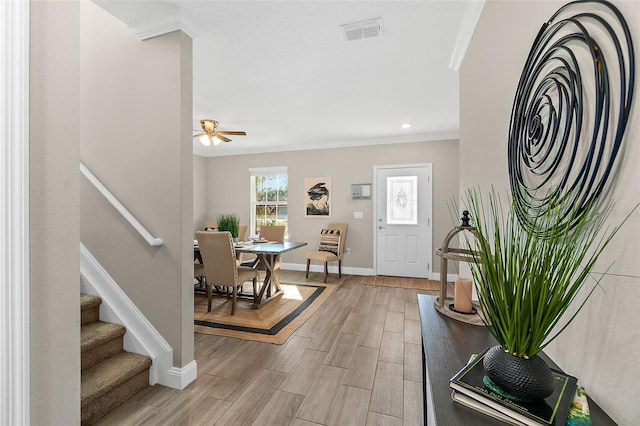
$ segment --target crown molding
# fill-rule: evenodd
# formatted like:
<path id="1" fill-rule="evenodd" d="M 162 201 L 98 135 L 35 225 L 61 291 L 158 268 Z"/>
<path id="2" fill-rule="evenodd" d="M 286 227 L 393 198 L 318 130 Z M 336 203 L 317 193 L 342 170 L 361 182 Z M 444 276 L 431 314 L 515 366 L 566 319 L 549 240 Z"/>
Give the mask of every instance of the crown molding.
<path id="1" fill-rule="evenodd" d="M 206 149 L 202 145 L 196 138 L 193 142 L 193 154 L 198 156 L 207 157 L 214 157 L 238 155 L 251 154 L 258 154 L 279 152 L 298 151 L 340 148 L 395 144 L 439 141 L 446 140 L 455 140 L 459 139 L 459 132 L 437 132 L 426 134 L 422 134 L 369 138 L 349 139 L 290 145 L 251 147 L 241 146 L 237 148 L 225 145 L 223 150 L 220 145 L 216 147 L 211 146 Z"/>
<path id="2" fill-rule="evenodd" d="M 139 39 L 144 40 L 170 33 L 171 32 L 180 30 L 193 39 L 197 38 L 205 32 L 205 29 L 195 23 L 182 11 L 178 8 L 172 10 L 168 10 L 163 12 L 126 23 L 126 24 L 134 33 Z"/>
<path id="3" fill-rule="evenodd" d="M 93 0 L 94 3 L 125 24 L 140 40 L 144 40 L 170 33 L 176 31 L 182 31 L 190 37 L 194 39 L 206 32 L 206 28 L 202 25 L 196 24 L 194 20 L 177 5 L 164 1 L 145 1 L 143 9 L 138 2 L 131 2 L 128 4 L 121 1 L 113 0 Z"/>
<path id="4" fill-rule="evenodd" d="M 452 56 L 450 62 L 449 68 L 458 72 L 462 63 L 467 50 L 480 17 L 485 1 L 486 0 L 476 0 L 468 2 L 462 21 Z"/>

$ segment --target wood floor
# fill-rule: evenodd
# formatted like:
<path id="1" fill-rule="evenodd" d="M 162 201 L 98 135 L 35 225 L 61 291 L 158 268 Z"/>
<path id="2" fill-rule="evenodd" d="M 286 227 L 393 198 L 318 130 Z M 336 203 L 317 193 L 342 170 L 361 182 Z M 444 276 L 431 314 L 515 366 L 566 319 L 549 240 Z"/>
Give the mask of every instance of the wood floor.
<path id="1" fill-rule="evenodd" d="M 281 346 L 195 333 L 195 357 L 198 367 L 198 379 L 181 391 L 158 385 L 148 388 L 99 421 L 98 425 L 285 425 L 302 426 L 325 425 L 423 425 L 421 350 L 420 326 L 416 295 L 425 290 L 372 286 L 367 284 L 367 277 L 343 275 L 342 281 L 331 275 L 329 282 L 341 284 L 318 311 Z M 305 279 L 302 272 L 282 271 L 281 279 Z M 322 280 L 322 274 L 310 274 L 310 280 Z"/>

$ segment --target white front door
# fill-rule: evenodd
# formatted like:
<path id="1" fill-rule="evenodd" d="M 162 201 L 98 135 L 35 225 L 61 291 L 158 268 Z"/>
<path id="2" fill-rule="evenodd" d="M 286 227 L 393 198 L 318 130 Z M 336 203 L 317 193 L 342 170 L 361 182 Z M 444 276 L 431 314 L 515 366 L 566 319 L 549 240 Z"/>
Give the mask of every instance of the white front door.
<path id="1" fill-rule="evenodd" d="M 424 278 L 431 278 L 432 246 L 431 210 L 432 211 L 431 164 L 417 164 L 419 165 L 375 166 L 376 210 L 375 216 L 376 264 L 376 274 L 381 275 Z"/>

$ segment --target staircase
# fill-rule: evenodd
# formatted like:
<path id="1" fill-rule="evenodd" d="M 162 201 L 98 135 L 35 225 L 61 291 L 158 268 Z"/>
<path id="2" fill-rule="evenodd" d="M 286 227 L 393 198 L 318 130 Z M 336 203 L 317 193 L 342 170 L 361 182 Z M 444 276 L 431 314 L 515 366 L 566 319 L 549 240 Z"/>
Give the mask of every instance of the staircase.
<path id="1" fill-rule="evenodd" d="M 126 329 L 121 325 L 99 321 L 99 308 L 102 301 L 99 297 L 85 294 L 81 294 L 81 424 L 86 425 L 91 424 L 144 388 L 149 385 L 149 369 L 151 365 L 151 359 L 145 356 L 123 351 L 123 340 Z"/>

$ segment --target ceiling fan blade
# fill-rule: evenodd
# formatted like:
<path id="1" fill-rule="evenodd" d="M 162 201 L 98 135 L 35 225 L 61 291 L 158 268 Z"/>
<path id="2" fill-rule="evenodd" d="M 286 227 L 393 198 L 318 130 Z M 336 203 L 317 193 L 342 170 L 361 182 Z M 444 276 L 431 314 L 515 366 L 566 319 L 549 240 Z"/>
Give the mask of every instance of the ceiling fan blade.
<path id="1" fill-rule="evenodd" d="M 219 131 L 216 133 L 226 135 L 237 135 L 246 136 L 246 132 L 242 131 Z"/>
<path id="2" fill-rule="evenodd" d="M 206 133 L 198 133 L 196 134 L 193 135 L 194 138 L 206 135 Z"/>
<path id="3" fill-rule="evenodd" d="M 215 137 L 225 142 L 229 142 L 232 140 L 222 135 L 219 132 L 215 134 Z"/>

